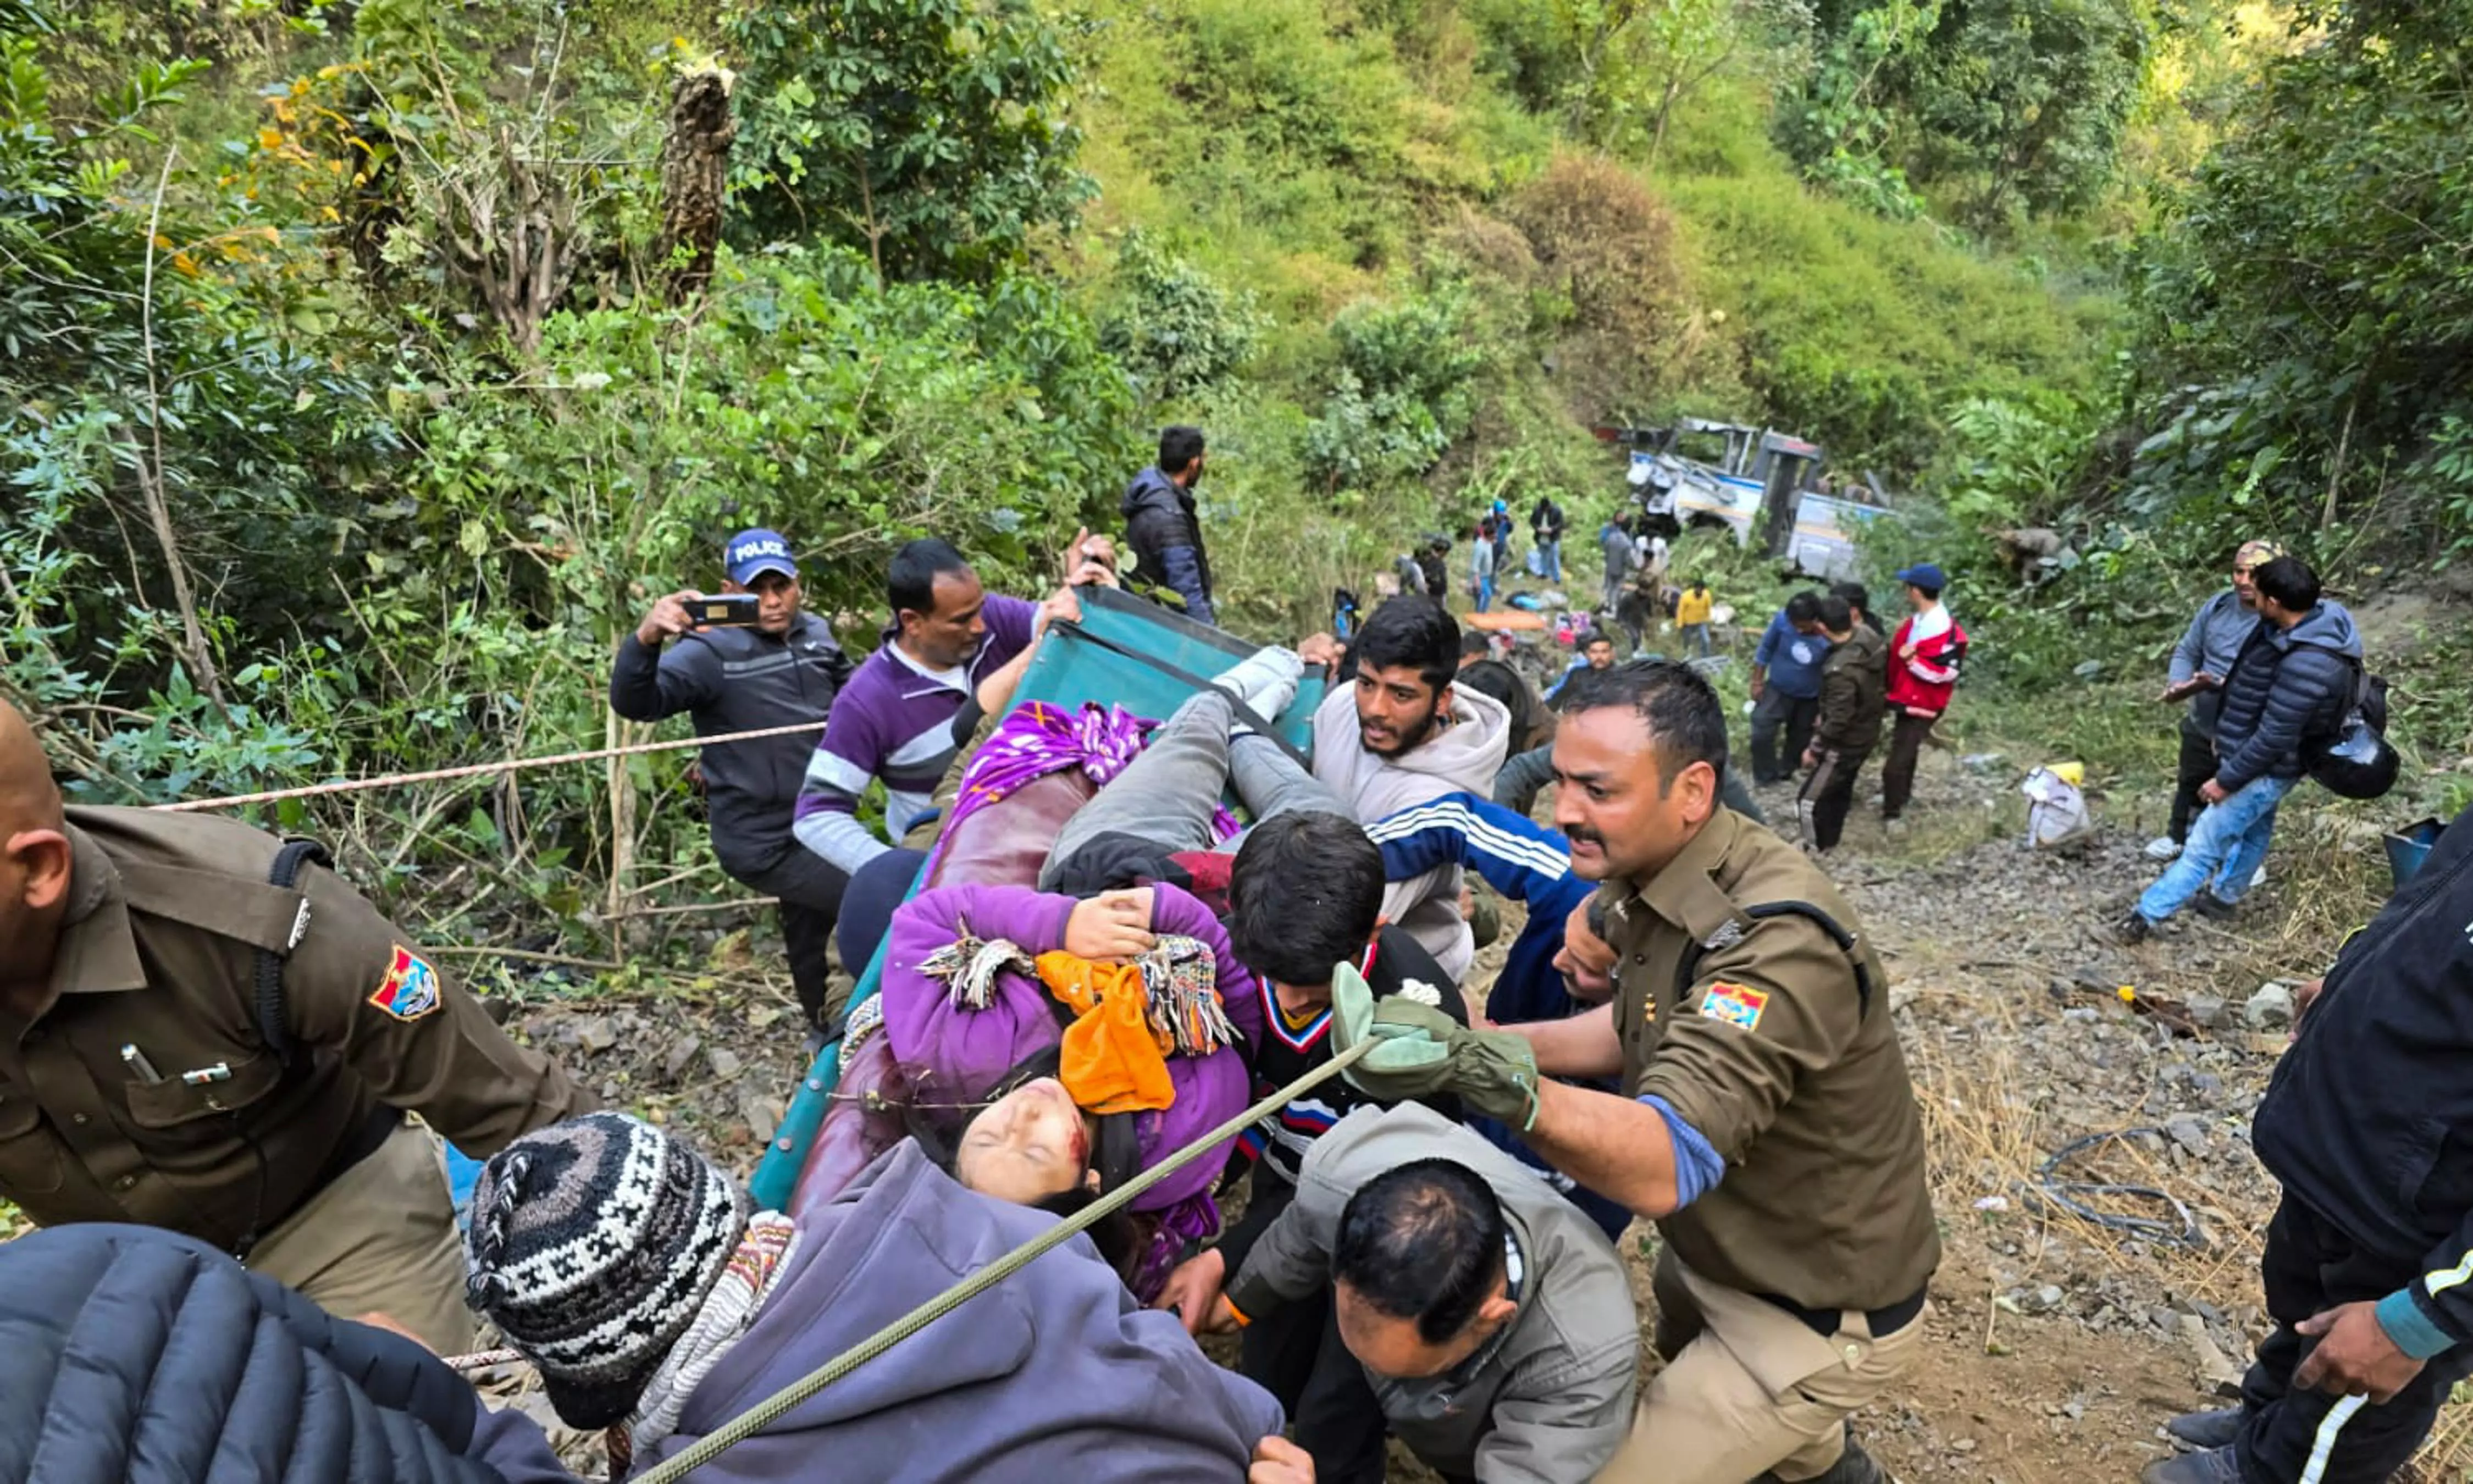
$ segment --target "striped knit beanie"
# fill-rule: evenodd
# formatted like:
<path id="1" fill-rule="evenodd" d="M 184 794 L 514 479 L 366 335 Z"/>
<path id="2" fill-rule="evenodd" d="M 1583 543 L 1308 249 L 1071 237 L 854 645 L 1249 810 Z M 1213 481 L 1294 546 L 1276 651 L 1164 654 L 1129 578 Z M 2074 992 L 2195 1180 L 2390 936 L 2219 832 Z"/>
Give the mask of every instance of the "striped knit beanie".
<path id="1" fill-rule="evenodd" d="M 487 1162 L 474 1190 L 468 1237 L 468 1303 L 539 1368 L 548 1399 L 563 1422 L 584 1430 L 611 1426 L 629 1418 L 649 1379 L 691 1323 L 741 1240 L 748 1215 L 747 1198 L 724 1173 L 671 1136 L 629 1115 L 600 1112 L 554 1125 L 513 1142 Z"/>

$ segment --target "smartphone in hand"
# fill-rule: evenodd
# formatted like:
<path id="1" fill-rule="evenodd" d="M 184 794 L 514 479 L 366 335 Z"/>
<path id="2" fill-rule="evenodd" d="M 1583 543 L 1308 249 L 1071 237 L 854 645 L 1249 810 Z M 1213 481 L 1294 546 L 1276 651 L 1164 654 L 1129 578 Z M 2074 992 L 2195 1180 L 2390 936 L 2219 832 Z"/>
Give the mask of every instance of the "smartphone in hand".
<path id="1" fill-rule="evenodd" d="M 756 594 L 723 594 L 702 597 L 686 603 L 689 615 L 699 627 L 753 626 L 759 621 L 760 600 Z"/>

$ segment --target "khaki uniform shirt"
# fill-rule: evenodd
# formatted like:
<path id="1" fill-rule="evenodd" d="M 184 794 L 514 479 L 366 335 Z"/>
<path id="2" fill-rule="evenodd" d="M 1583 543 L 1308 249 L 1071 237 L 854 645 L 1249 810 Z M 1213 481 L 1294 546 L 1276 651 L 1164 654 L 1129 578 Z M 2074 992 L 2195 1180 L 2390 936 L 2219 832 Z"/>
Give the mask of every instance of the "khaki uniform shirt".
<path id="1" fill-rule="evenodd" d="M 304 866 L 297 891 L 267 884 L 279 840 L 228 819 L 119 808 L 69 808 L 73 882 L 45 999 L 31 1018 L 0 1008 L 0 1193 L 43 1226 L 88 1220 L 169 1227 L 230 1250 L 265 1233 L 336 1174 L 381 1104 L 416 1112 L 466 1151 L 486 1156 L 525 1133 L 597 1105 L 540 1055 L 516 1045 L 364 898 L 325 869 Z M 288 1067 L 262 1041 L 252 1001 L 257 948 L 284 949 L 306 902 L 306 924 L 282 974 L 293 1064 Z"/>
<path id="2" fill-rule="evenodd" d="M 1920 1118 L 1890 1017 L 1885 980 L 1849 908 L 1821 871 L 1792 845 L 1722 807 L 1674 860 L 1638 892 L 1609 884 L 1609 943 L 1618 949 L 1616 1024 L 1624 1051 L 1626 1095 L 1662 1097 L 1726 1162 L 1720 1183 L 1658 1225 L 1678 1257 L 1698 1273 L 1726 1285 L 1817 1309 L 1878 1310 L 1921 1291 L 1938 1260 L 1938 1239 L 1926 1184 Z M 1799 917 L 1749 918 L 1745 905 L 1792 900 L 1809 902 L 1859 936 L 1854 948 L 1873 983 L 1868 1008 L 1861 1004 L 1852 959 L 1819 924 Z M 1683 954 L 1692 943 L 1708 945 L 1688 986 L 1676 984 Z"/>

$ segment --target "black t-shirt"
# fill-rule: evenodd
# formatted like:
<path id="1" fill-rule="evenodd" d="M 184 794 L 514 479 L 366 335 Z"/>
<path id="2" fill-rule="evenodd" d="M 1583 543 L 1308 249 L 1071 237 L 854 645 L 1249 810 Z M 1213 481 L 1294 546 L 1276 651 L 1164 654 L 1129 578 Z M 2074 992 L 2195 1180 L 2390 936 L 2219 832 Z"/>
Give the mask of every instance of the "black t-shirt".
<path id="1" fill-rule="evenodd" d="M 1246 1213 L 1220 1239 L 1230 1274 L 1239 1270 L 1252 1244 L 1287 1203 L 1302 1158 L 1314 1140 L 1357 1107 L 1381 1104 L 1341 1077 L 1326 1081 L 1242 1135 L 1229 1166 L 1229 1184 L 1251 1168 L 1254 1181 Z M 1332 1017 L 1328 1008 L 1301 1025 L 1290 1022 L 1266 982 L 1261 986 L 1266 1029 L 1253 1060 L 1255 1091 L 1258 1098 L 1290 1083 L 1330 1060 Z M 1399 993 L 1412 982 L 1431 988 L 1440 1009 L 1464 1025 L 1468 1011 L 1457 986 L 1404 929 L 1386 924 L 1359 967 L 1377 999 Z M 1462 1116 L 1456 1097 L 1420 1099 L 1455 1122 Z"/>

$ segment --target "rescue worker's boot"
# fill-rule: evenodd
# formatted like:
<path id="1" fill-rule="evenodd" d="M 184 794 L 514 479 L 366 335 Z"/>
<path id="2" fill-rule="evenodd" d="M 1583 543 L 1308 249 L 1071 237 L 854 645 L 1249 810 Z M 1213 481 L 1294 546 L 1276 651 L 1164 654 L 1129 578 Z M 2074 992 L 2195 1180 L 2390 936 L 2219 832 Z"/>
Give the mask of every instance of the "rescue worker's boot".
<path id="1" fill-rule="evenodd" d="M 1893 1484 L 1891 1477 L 1850 1435 L 1839 1459 L 1824 1473 L 1798 1484 Z M 1771 1472 L 1764 1472 L 1752 1484 L 1783 1484 L 1778 1475 Z"/>
<path id="2" fill-rule="evenodd" d="M 2230 1448 L 2241 1431 L 2244 1412 L 2239 1406 L 2193 1412 L 2174 1417 L 2163 1424 L 2166 1432 L 2178 1449 L 2201 1451 Z"/>
<path id="3" fill-rule="evenodd" d="M 2141 1484 L 2245 1484 L 2244 1474 L 2233 1448 L 2227 1447 L 2202 1451 L 2184 1453 L 2149 1464 L 2140 1474 Z"/>

